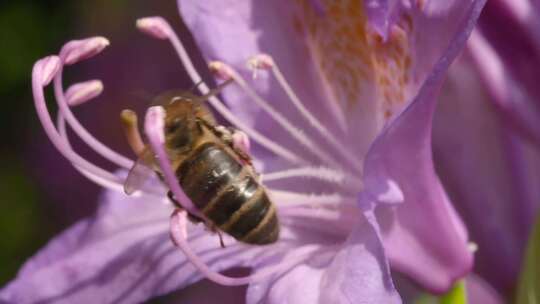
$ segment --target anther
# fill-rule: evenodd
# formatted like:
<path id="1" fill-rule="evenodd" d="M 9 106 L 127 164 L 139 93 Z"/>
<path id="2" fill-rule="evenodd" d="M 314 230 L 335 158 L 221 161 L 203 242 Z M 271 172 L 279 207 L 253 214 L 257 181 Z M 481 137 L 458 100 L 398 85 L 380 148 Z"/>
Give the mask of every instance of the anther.
<path id="1" fill-rule="evenodd" d="M 78 62 L 92 57 L 100 53 L 106 47 L 111 43 L 105 38 L 103 37 L 94 37 L 81 40 L 74 40 L 66 44 L 62 49 L 60 53 L 61 57 L 67 65 L 71 65 Z"/>
<path id="2" fill-rule="evenodd" d="M 260 70 L 267 70 L 272 68 L 273 66 L 273 62 L 272 58 L 268 55 L 264 54 L 260 54 L 251 58 L 247 61 L 247 65 L 248 69 L 252 70 L 252 78 L 255 79 L 257 78 L 259 69 Z"/>
<path id="3" fill-rule="evenodd" d="M 247 61 L 247 64 L 248 68 L 253 69 L 269 69 L 273 67 L 274 66 L 274 62 L 271 56 L 270 56 L 266 54 L 259 54 L 254 56 Z"/>
<path id="4" fill-rule="evenodd" d="M 478 244 L 474 242 L 469 242 L 467 245 L 467 249 L 471 252 L 473 253 L 477 251 L 478 251 Z"/>
<path id="5" fill-rule="evenodd" d="M 60 69 L 61 66 L 59 56 L 49 56 L 40 60 L 35 64 L 33 73 L 33 77 L 40 80 L 40 85 L 44 87 L 48 85 L 56 75 Z"/>
<path id="6" fill-rule="evenodd" d="M 208 65 L 210 72 L 211 72 L 217 77 L 223 80 L 229 80 L 233 78 L 234 74 L 234 72 L 231 67 L 224 63 L 220 61 L 211 61 Z"/>
<path id="7" fill-rule="evenodd" d="M 136 27 L 142 32 L 151 36 L 155 38 L 164 40 L 169 38 L 171 31 L 170 26 L 166 20 L 161 17 L 147 17 L 136 20 Z"/>
<path id="8" fill-rule="evenodd" d="M 76 106 L 84 103 L 90 100 L 95 98 L 101 94 L 103 90 L 103 83 L 99 80 L 92 80 L 88 81 L 77 83 L 69 87 L 65 93 L 66 101 L 69 106 Z"/>
<path id="9" fill-rule="evenodd" d="M 137 156 L 140 156 L 144 150 L 145 146 L 139 131 L 138 126 L 138 118 L 135 112 L 131 110 L 127 109 L 121 112 L 121 121 L 124 132 L 129 145 L 133 151 Z"/>

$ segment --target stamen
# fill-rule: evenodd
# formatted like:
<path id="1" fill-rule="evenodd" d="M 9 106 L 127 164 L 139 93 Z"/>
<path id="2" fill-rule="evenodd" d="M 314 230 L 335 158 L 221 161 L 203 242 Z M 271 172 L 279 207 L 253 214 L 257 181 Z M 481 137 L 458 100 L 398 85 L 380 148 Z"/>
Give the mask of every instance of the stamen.
<path id="1" fill-rule="evenodd" d="M 64 45 L 61 51 L 61 58 L 63 58 L 64 64 L 71 65 L 78 62 L 92 57 L 100 53 L 106 47 L 110 44 L 106 38 L 102 37 L 94 37 L 81 40 L 75 40 L 71 41 Z"/>
<path id="2" fill-rule="evenodd" d="M 290 207 L 281 207 L 277 209 L 279 214 L 280 218 L 293 217 L 301 217 L 308 218 L 321 219 L 335 221 L 346 218 L 350 219 L 351 221 L 357 219 L 357 213 L 360 213 L 360 210 L 356 206 L 346 205 L 341 205 L 336 209 L 321 208 L 313 209 L 315 208 L 296 207 L 298 206 Z"/>
<path id="3" fill-rule="evenodd" d="M 135 112 L 131 110 L 126 109 L 121 112 L 121 120 L 125 135 L 129 145 L 135 154 L 139 156 L 144 152 L 145 146 L 138 128 L 138 118 Z"/>
<path id="4" fill-rule="evenodd" d="M 91 181 L 105 188 L 120 192 L 124 191 L 123 190 L 123 186 L 121 184 L 93 174 L 90 171 L 86 170 L 79 166 L 73 163 L 73 167 L 82 175 Z M 57 128 L 61 137 L 65 140 L 67 146 L 71 148 L 68 135 L 66 129 L 65 120 L 61 113 L 58 113 L 57 120 Z"/>
<path id="5" fill-rule="evenodd" d="M 56 100 L 60 111 L 65 118 L 72 129 L 83 141 L 97 153 L 121 167 L 128 169 L 132 167 L 133 161 L 126 157 L 112 150 L 98 140 L 87 131 L 74 116 L 67 103 L 62 84 L 63 70 L 63 66 L 61 65 L 58 72 L 55 77 L 54 82 L 54 88 Z M 68 42 L 62 49 L 60 56 L 63 63 L 68 57 L 74 63 L 96 54 L 104 48 L 107 44 L 100 38 L 92 38 Z M 82 49 L 76 49 L 77 46 Z"/>
<path id="6" fill-rule="evenodd" d="M 296 177 L 307 178 L 312 178 L 338 185 L 346 188 L 349 190 L 358 192 L 359 187 L 362 185 L 362 180 L 346 174 L 341 171 L 323 167 L 303 167 L 299 168 L 295 168 L 276 172 L 262 174 L 262 178 L 264 182 L 267 182 Z"/>
<path id="7" fill-rule="evenodd" d="M 357 174 L 361 176 L 362 172 L 362 161 L 352 154 L 352 152 L 345 148 L 346 146 L 338 141 L 337 137 L 332 134 L 326 127 L 321 124 L 317 118 L 305 107 L 287 81 L 279 68 L 268 54 L 260 54 L 255 56 L 248 61 L 248 66 L 253 69 L 270 69 L 273 75 L 276 79 L 281 87 L 295 107 L 306 120 L 321 134 L 324 139 L 350 163 L 357 172 Z"/>
<path id="8" fill-rule="evenodd" d="M 143 32 L 149 35 L 162 40 L 166 39 L 169 37 L 171 29 L 167 22 L 161 17 L 144 17 L 146 18 L 141 18 L 136 21 L 136 27 Z"/>
<path id="9" fill-rule="evenodd" d="M 324 152 L 315 144 L 313 140 L 306 135 L 302 130 L 292 124 L 283 116 L 273 108 L 270 104 L 254 91 L 236 71 L 229 66 L 222 62 L 213 62 L 209 65 L 212 71 L 218 72 L 216 74 L 224 79 L 233 79 L 245 93 L 249 96 L 283 128 L 288 132 L 305 147 L 305 148 L 316 156 L 326 164 L 330 164 L 334 167 L 342 167 L 338 162 L 333 159 L 330 155 Z"/>
<path id="10" fill-rule="evenodd" d="M 321 225 L 321 221 L 326 221 L 334 223 L 335 227 L 339 227 L 341 232 L 348 234 L 355 223 L 359 220 L 360 212 L 357 208 L 351 206 L 350 208 L 340 208 L 336 210 L 331 210 L 323 208 L 314 209 L 302 207 L 278 208 L 278 215 L 283 225 L 293 226 L 306 228 L 312 231 L 319 231 L 323 233 L 328 233 L 329 225 Z"/>
<path id="11" fill-rule="evenodd" d="M 44 130 L 53 144 L 59 151 L 59 152 L 77 167 L 87 171 L 94 176 L 101 178 L 112 184 L 121 184 L 120 179 L 115 175 L 92 164 L 80 156 L 72 150 L 58 132 L 53 123 L 46 105 L 43 88 L 50 82 L 51 77 L 56 76 L 60 71 L 61 62 L 59 57 L 55 56 L 50 56 L 36 62 L 33 68 L 32 77 L 32 89 L 36 111 L 40 120 Z"/>
<path id="12" fill-rule="evenodd" d="M 259 282 L 267 278 L 272 274 L 281 273 L 294 266 L 302 262 L 319 249 L 319 245 L 306 245 L 295 248 L 293 257 L 289 255 L 274 267 L 268 267 L 259 271 L 252 275 L 241 277 L 231 277 L 223 275 L 210 269 L 208 265 L 196 254 L 192 251 L 185 237 L 185 228 L 187 220 L 187 213 L 182 210 L 176 210 L 171 217 L 170 226 L 171 236 L 175 245 L 181 249 L 191 263 L 208 279 L 219 284 L 227 286 L 236 286 Z"/>
<path id="13" fill-rule="evenodd" d="M 110 180 L 101 176 L 93 174 L 93 173 L 73 163 L 74 168 L 80 173 L 91 181 L 105 188 L 120 192 L 124 192 L 124 186 L 116 181 Z M 65 119 L 60 111 L 57 115 L 57 128 L 61 138 L 65 141 L 66 146 L 70 149 L 73 150 L 70 143 L 66 128 Z M 159 191 L 159 189 L 144 187 L 140 190 L 135 192 L 133 196 L 137 197 L 141 195 L 145 195 L 154 196 L 158 198 L 163 198 L 163 191 Z M 165 199 L 164 202 L 170 203 L 169 200 Z"/>
<path id="14" fill-rule="evenodd" d="M 305 160 L 301 158 L 278 143 L 271 140 L 243 122 L 237 117 L 215 96 L 210 96 L 208 102 L 213 106 L 215 110 L 233 125 L 245 132 L 251 139 L 270 151 L 294 164 L 305 164 Z M 203 82 L 201 77 L 195 68 L 180 40 L 171 28 L 167 21 L 160 17 L 148 17 L 155 20 L 154 24 L 155 30 L 161 31 L 166 36 L 173 46 L 184 67 L 194 83 L 201 83 L 197 87 L 203 95 L 204 95 L 210 92 L 209 87 Z M 148 31 L 143 31 L 148 34 Z"/>
<path id="15" fill-rule="evenodd" d="M 103 90 L 103 83 L 99 80 L 92 80 L 88 81 L 75 84 L 69 87 L 65 95 L 68 106 L 76 106 L 84 103 L 90 100 L 95 98 L 101 94 Z"/>
<path id="16" fill-rule="evenodd" d="M 354 197 L 350 197 L 344 196 L 339 193 L 320 194 L 308 193 L 301 193 L 268 188 L 269 195 L 278 206 L 280 208 L 285 208 L 303 206 L 315 208 L 328 207 L 336 208 L 342 205 L 353 205 L 357 202 Z"/>
<path id="17" fill-rule="evenodd" d="M 191 214 L 206 220 L 206 218 L 196 207 L 180 186 L 177 178 L 173 170 L 166 152 L 164 148 L 165 140 L 164 126 L 165 110 L 160 106 L 155 106 L 148 108 L 145 118 L 144 129 L 149 141 L 150 145 L 156 156 L 164 178 L 169 188 L 173 193 L 175 198 L 181 205 L 181 206 Z"/>

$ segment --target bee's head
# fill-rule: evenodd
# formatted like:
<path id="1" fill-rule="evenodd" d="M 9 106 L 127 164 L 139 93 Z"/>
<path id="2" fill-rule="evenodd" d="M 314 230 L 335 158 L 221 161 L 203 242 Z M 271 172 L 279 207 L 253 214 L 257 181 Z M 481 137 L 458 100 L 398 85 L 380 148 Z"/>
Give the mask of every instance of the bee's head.
<path id="1" fill-rule="evenodd" d="M 170 149 L 177 150 L 189 149 L 193 141 L 193 137 L 199 133 L 200 131 L 197 125 L 197 110 L 200 104 L 196 98 L 200 98 L 188 92 L 168 92 L 159 96 L 155 101 L 154 104 L 159 104 L 166 110 L 165 127 L 165 133 L 167 145 Z"/>
<path id="2" fill-rule="evenodd" d="M 198 135 L 203 131 L 199 129 L 198 121 L 203 120 L 212 124 L 215 123 L 214 117 L 205 105 L 205 103 L 208 98 L 217 94 L 231 82 L 227 81 L 202 96 L 196 95 L 189 91 L 172 91 L 162 94 L 155 99 L 153 105 L 162 105 L 166 112 L 165 127 L 165 133 L 168 147 L 172 149 L 189 149 L 193 141 L 193 137 Z"/>

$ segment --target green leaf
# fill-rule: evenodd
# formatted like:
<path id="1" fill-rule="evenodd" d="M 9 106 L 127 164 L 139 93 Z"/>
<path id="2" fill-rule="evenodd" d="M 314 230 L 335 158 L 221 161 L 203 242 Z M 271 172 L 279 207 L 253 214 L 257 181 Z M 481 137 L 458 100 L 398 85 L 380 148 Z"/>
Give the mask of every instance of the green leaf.
<path id="1" fill-rule="evenodd" d="M 468 304 L 467 297 L 466 288 L 464 280 L 459 280 L 453 287 L 449 292 L 439 297 L 433 296 L 435 295 L 424 294 L 418 298 L 415 302 L 415 304 Z"/>
<path id="2" fill-rule="evenodd" d="M 467 304 L 467 299 L 466 288 L 464 280 L 460 280 L 462 281 L 457 282 L 452 289 L 448 293 L 441 297 L 440 303 L 443 304 Z"/>
<path id="3" fill-rule="evenodd" d="M 540 216 L 537 216 L 536 224 L 529 238 L 529 242 L 527 248 L 525 258 L 522 266 L 517 293 L 516 304 L 540 304 Z"/>

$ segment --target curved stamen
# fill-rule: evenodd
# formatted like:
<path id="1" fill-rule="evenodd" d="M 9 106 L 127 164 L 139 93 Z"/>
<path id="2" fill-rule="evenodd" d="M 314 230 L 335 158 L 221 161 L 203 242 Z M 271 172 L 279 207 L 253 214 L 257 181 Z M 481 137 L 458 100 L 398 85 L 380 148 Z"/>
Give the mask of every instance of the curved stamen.
<path id="1" fill-rule="evenodd" d="M 299 207 L 284 208 L 278 209 L 278 213 L 282 226 L 296 227 L 323 234 L 336 233 L 343 235 L 348 235 L 355 223 L 359 221 L 360 217 L 358 210 L 348 210 L 356 207 L 351 206 L 348 208 L 341 208 L 337 210 L 322 209 L 324 208 L 315 209 Z"/>
<path id="2" fill-rule="evenodd" d="M 248 61 L 248 66 L 255 70 L 258 69 L 270 69 L 273 75 L 282 89 L 299 112 L 311 125 L 314 128 L 321 134 L 324 139 L 350 163 L 361 177 L 362 172 L 362 161 L 353 155 L 348 149 L 343 148 L 347 146 L 339 142 L 336 136 L 335 136 L 323 125 L 319 121 L 304 105 L 289 84 L 282 73 L 278 66 L 270 56 L 265 54 L 261 54 L 254 57 Z"/>
<path id="3" fill-rule="evenodd" d="M 89 172 L 93 175 L 101 178 L 111 183 L 121 184 L 120 178 L 109 172 L 92 164 L 73 151 L 65 142 L 58 132 L 53 123 L 46 105 L 44 93 L 44 88 L 58 72 L 62 63 L 58 56 L 50 56 L 36 62 L 33 68 L 32 77 L 32 89 L 36 111 L 44 130 L 51 141 L 61 154 L 69 160 L 72 164 Z"/>
<path id="4" fill-rule="evenodd" d="M 324 152 L 319 146 L 317 146 L 313 140 L 299 128 L 294 125 L 281 114 L 272 107 L 269 102 L 256 93 L 236 71 L 226 64 L 222 62 L 214 61 L 216 62 L 211 62 L 209 66 L 211 70 L 215 71 L 220 77 L 224 77 L 224 79 L 232 79 L 247 95 L 251 97 L 253 101 L 271 117 L 294 138 L 308 150 L 326 164 L 330 164 L 334 167 L 340 168 L 344 167 L 329 154 Z"/>
<path id="5" fill-rule="evenodd" d="M 74 168 L 84 176 L 99 185 L 109 189 L 121 192 L 124 192 L 124 188 L 123 183 L 119 183 L 114 180 L 110 180 L 101 176 L 93 174 L 93 173 L 73 163 Z M 60 111 L 57 115 L 57 124 L 56 124 L 60 137 L 64 140 L 66 145 L 69 149 L 73 150 L 70 143 L 66 128 L 65 119 Z M 163 197 L 163 191 L 159 191 L 156 189 L 148 187 L 143 187 L 142 189 L 132 194 L 136 197 L 143 195 L 149 195 L 159 197 Z M 77 88 L 81 89 L 85 91 L 84 84 L 89 82 L 82 82 L 84 83 L 79 83 L 72 86 L 73 91 L 72 93 L 79 96 L 82 96 L 82 94 L 75 91 Z M 169 203 L 171 202 L 168 199 L 163 200 Z"/>
<path id="6" fill-rule="evenodd" d="M 252 275 L 241 277 L 231 277 L 223 275 L 210 269 L 208 265 L 195 253 L 191 249 L 187 241 L 186 236 L 187 215 L 185 211 L 181 210 L 176 210 L 171 217 L 170 224 L 171 234 L 173 241 L 183 252 L 191 263 L 208 279 L 222 285 L 231 286 L 244 285 L 261 281 L 267 278 L 272 274 L 281 273 L 287 269 L 304 261 L 311 254 L 318 249 L 318 245 L 304 246 L 294 249 L 294 256 L 289 256 L 276 266 L 263 269 Z"/>
<path id="7" fill-rule="evenodd" d="M 206 217 L 196 207 L 180 186 L 179 182 L 169 160 L 167 153 L 164 148 L 165 140 L 164 128 L 165 110 L 160 106 L 153 106 L 148 109 L 145 116 L 144 129 L 152 149 L 155 154 L 165 181 L 172 192 L 175 198 L 181 205 L 181 206 L 191 214 L 207 221 Z"/>
<path id="8" fill-rule="evenodd" d="M 123 188 L 122 184 L 115 182 L 117 181 L 112 181 L 93 174 L 79 166 L 75 164 L 72 165 L 77 171 L 88 179 L 97 184 L 105 188 L 120 192 L 122 192 Z M 65 140 L 66 145 L 71 148 L 71 147 L 67 133 L 66 127 L 65 120 L 61 113 L 58 113 L 57 118 L 57 128 L 61 137 Z"/>
<path id="9" fill-rule="evenodd" d="M 283 158 L 287 160 L 293 164 L 301 165 L 307 163 L 304 159 L 297 156 L 297 155 L 276 142 L 263 135 L 243 122 L 238 118 L 218 99 L 214 96 L 211 96 L 208 101 L 219 114 L 221 115 L 233 125 L 244 132 L 248 135 L 250 139 L 264 147 L 278 156 Z"/>
<path id="10" fill-rule="evenodd" d="M 297 177 L 302 178 L 312 178 L 331 183 L 345 188 L 348 190 L 358 192 L 358 187 L 362 185 L 362 180 L 344 173 L 345 172 L 324 167 L 301 167 L 286 170 L 262 174 L 262 178 L 263 182 L 270 182 L 284 179 Z"/>
<path id="11" fill-rule="evenodd" d="M 133 166 L 133 161 L 112 150 L 98 140 L 87 131 L 74 116 L 67 103 L 62 84 L 63 69 L 64 63 L 73 64 L 84 58 L 85 59 L 91 56 L 87 54 L 82 55 L 78 53 L 76 57 L 74 55 L 75 51 L 72 43 L 68 42 L 62 49 L 60 56 L 61 62 L 60 69 L 54 79 L 54 88 L 56 100 L 60 110 L 68 123 L 75 133 L 91 148 L 96 152 L 107 159 L 116 164 L 127 169 Z M 101 39 L 101 37 L 96 38 L 90 38 L 86 40 L 82 40 L 82 42 L 89 41 L 93 39 Z M 92 56 L 100 52 L 92 51 Z"/>
<path id="12" fill-rule="evenodd" d="M 203 82 L 201 77 L 195 68 L 180 40 L 166 21 L 160 17 L 149 17 L 137 20 L 137 27 L 146 33 L 160 39 L 168 39 L 174 48 L 186 71 L 194 83 L 200 83 L 197 87 L 203 95 L 210 92 L 209 87 Z M 237 117 L 215 96 L 210 96 L 208 101 L 220 115 L 221 115 L 233 125 L 245 132 L 251 139 L 270 151 L 294 164 L 305 164 L 305 160 L 299 157 L 294 153 L 263 135 L 243 122 Z"/>
<path id="13" fill-rule="evenodd" d="M 355 207 L 349 206 L 349 208 L 340 208 L 337 210 L 321 209 L 323 208 L 314 209 L 299 207 L 295 207 L 278 209 L 278 214 L 282 220 L 283 225 L 302 227 L 312 230 L 317 230 L 325 233 L 328 227 L 325 225 L 321 225 L 321 221 L 333 223 L 343 231 L 348 233 L 353 224 L 359 220 L 359 214 L 358 210 L 348 210 Z"/>
<path id="14" fill-rule="evenodd" d="M 340 193 L 319 194 L 307 193 L 301 193 L 267 188 L 270 196 L 279 208 L 287 208 L 291 207 L 304 206 L 312 208 L 327 207 L 337 208 L 341 205 L 353 205 L 356 201 L 354 197 L 350 197 L 344 196 Z"/>

